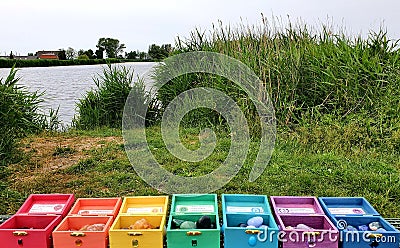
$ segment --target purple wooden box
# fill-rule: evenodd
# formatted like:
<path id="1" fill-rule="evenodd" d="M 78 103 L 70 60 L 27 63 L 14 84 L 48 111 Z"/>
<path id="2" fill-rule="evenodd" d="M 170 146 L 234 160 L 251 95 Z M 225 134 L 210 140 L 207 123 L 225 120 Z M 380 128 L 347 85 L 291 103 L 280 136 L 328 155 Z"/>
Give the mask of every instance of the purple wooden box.
<path id="1" fill-rule="evenodd" d="M 302 196 L 270 196 L 271 204 L 274 212 L 276 216 L 281 215 L 325 215 L 325 214 L 317 198 L 316 197 Z"/>
<path id="2" fill-rule="evenodd" d="M 338 248 L 339 238 L 339 232 L 335 226 L 325 214 L 317 198 L 309 196 L 270 196 L 271 204 L 276 222 L 281 231 L 279 236 L 280 240 L 280 247 L 285 248 L 306 248 L 310 247 L 321 248 Z"/>
<path id="3" fill-rule="evenodd" d="M 339 239 L 339 232 L 332 222 L 324 215 L 313 215 L 315 216 L 307 215 L 281 215 L 276 218 L 278 224 L 281 228 L 280 236 L 280 242 L 283 248 L 309 248 L 313 247 L 318 248 L 337 248 Z M 306 225 L 312 229 L 301 229 L 296 227 L 300 224 Z"/>

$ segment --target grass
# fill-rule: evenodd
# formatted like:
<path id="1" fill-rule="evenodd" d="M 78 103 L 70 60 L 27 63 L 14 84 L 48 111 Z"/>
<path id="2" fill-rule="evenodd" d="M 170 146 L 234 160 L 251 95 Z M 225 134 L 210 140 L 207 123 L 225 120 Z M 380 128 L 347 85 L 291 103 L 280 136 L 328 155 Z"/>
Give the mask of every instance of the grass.
<path id="1" fill-rule="evenodd" d="M 55 156 L 69 156 L 67 155 L 75 153 L 75 150 L 73 148 L 66 146 L 68 147 L 64 147 L 58 146 L 60 147 L 56 147 L 52 155 Z"/>
<path id="2" fill-rule="evenodd" d="M 240 172 L 226 185 L 215 193 L 235 193 L 277 195 L 353 196 L 365 196 L 384 217 L 398 217 L 400 213 L 399 206 L 400 183 L 399 176 L 400 164 L 397 154 L 386 153 L 370 148 L 351 150 L 340 136 L 335 136 L 336 141 L 343 149 L 324 146 L 325 141 L 305 140 L 297 134 L 281 130 L 270 163 L 262 175 L 254 183 L 248 182 L 248 176 L 257 153 L 259 142 L 253 141 L 245 163 Z M 4 202 L 0 209 L 1 214 L 13 214 L 30 193 L 75 193 L 77 197 L 104 197 L 138 195 L 157 195 L 162 193 L 152 188 L 137 176 L 126 155 L 119 131 L 111 129 L 103 129 L 99 131 L 73 131 L 56 135 L 31 136 L 23 141 L 27 149 L 25 159 L 9 166 L 6 180 L 8 186 L 3 185 L 0 201 Z M 209 159 L 196 163 L 184 163 L 171 156 L 167 151 L 160 134 L 160 126 L 147 128 L 149 146 L 156 158 L 168 170 L 178 175 L 187 176 L 196 176 L 206 174 L 219 166 L 226 156 L 230 141 L 230 136 L 221 130 L 218 134 L 218 142 L 215 150 Z M 79 160 L 57 169 L 48 169 L 45 164 L 50 162 L 45 158 L 35 160 L 35 154 L 42 153 L 38 145 L 44 138 L 49 145 L 54 138 L 57 144 L 64 140 L 70 140 L 76 138 L 81 143 L 91 142 L 90 146 L 83 148 L 76 146 L 77 141 L 62 145 L 75 149 L 74 153 L 63 153 L 63 157 L 72 159 L 73 156 L 81 156 Z M 198 148 L 198 128 L 187 128 L 182 130 L 181 137 L 183 144 L 191 149 Z M 55 149 L 49 149 L 49 154 L 53 153 Z M 59 156 L 49 156 L 55 159 Z"/>

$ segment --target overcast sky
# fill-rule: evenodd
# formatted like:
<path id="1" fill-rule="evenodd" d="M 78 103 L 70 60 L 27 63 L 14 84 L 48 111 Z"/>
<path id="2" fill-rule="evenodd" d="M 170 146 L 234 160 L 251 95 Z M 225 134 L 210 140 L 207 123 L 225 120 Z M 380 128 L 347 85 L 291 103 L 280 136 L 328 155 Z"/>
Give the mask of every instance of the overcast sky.
<path id="1" fill-rule="evenodd" d="M 387 29 L 390 39 L 400 39 L 400 0 L 394 0 L 240 0 L 212 0 L 138 0 L 0 0 L 0 55 L 9 54 L 11 50 L 15 54 L 23 55 L 40 50 L 56 50 L 71 47 L 77 50 L 82 49 L 91 49 L 95 50 L 98 39 L 102 37 L 109 37 L 116 38 L 126 45 L 125 51 L 138 50 L 147 51 L 149 44 L 174 43 L 176 36 L 186 37 L 192 29 L 198 27 L 204 30 L 210 29 L 212 23 L 217 23 L 219 19 L 225 24 L 238 24 L 242 19 L 244 23 L 255 24 L 260 22 L 262 13 L 267 17 L 275 16 L 285 19 L 289 16 L 291 20 L 295 21 L 300 17 L 306 24 L 315 25 L 328 22 L 338 26 L 345 26 L 347 31 L 353 35 L 366 34 L 370 30 L 376 30 L 383 24 Z"/>

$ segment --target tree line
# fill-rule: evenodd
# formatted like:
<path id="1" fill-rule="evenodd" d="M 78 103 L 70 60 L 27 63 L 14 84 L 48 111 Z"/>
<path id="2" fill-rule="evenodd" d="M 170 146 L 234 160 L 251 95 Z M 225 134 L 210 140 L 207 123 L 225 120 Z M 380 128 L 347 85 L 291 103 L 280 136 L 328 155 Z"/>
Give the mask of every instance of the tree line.
<path id="1" fill-rule="evenodd" d="M 59 55 L 59 59 L 63 60 L 82 59 L 104 59 L 105 57 L 110 58 L 128 59 L 137 60 L 151 60 L 158 61 L 163 59 L 169 56 L 173 50 L 172 44 L 164 44 L 160 46 L 156 44 L 150 45 L 147 52 L 138 50 L 134 51 L 126 52 L 123 50 L 127 47 L 117 39 L 113 38 L 99 38 L 95 51 L 91 49 L 85 50 L 84 49 L 76 50 L 70 46 L 66 49 L 60 49 Z"/>

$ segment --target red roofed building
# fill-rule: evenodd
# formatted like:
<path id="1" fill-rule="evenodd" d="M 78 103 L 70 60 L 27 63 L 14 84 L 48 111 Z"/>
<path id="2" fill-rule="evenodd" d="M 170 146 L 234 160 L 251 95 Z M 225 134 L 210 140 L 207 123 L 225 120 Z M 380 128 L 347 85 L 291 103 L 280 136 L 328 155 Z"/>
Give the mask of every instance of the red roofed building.
<path id="1" fill-rule="evenodd" d="M 43 54 L 41 55 L 37 58 L 42 59 L 54 59 L 58 60 L 59 59 L 57 55 L 53 54 Z"/>
<path id="2" fill-rule="evenodd" d="M 37 58 L 40 59 L 52 59 L 57 60 L 59 59 L 58 54 L 59 51 L 38 51 L 36 54 Z"/>

